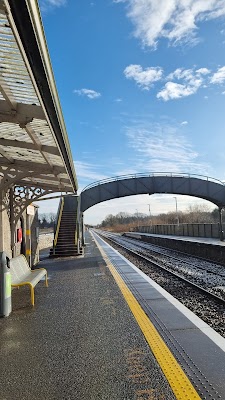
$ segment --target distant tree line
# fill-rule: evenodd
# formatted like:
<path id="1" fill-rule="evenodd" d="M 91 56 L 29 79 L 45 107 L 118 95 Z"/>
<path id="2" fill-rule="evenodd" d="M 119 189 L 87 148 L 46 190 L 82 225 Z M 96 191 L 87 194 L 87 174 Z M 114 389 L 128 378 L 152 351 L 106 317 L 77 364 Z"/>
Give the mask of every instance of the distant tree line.
<path id="1" fill-rule="evenodd" d="M 142 213 L 138 213 L 132 214 L 125 212 L 120 212 L 115 215 L 110 214 L 106 216 L 106 217 L 98 227 L 101 228 L 105 228 L 115 230 L 119 227 L 124 227 L 131 228 L 138 225 L 147 225 L 151 224 L 156 225 L 176 224 L 179 217 L 179 223 L 219 223 L 219 212 L 217 207 L 212 211 L 210 211 L 207 205 L 195 205 L 193 206 L 189 206 L 187 210 L 183 212 L 179 211 L 178 213 L 174 212 L 162 213 L 158 215 L 150 216 Z"/>
<path id="2" fill-rule="evenodd" d="M 56 214 L 54 213 L 42 213 L 44 214 L 39 214 L 39 225 L 40 229 L 47 228 L 54 228 L 54 226 L 56 219 Z"/>

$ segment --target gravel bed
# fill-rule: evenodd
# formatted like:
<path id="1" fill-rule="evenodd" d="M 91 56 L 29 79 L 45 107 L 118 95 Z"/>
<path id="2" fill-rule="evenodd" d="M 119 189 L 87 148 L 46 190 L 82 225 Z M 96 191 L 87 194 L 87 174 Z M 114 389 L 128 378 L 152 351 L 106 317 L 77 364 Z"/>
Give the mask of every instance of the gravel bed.
<path id="1" fill-rule="evenodd" d="M 153 265 L 132 255 L 128 252 L 124 250 L 119 246 L 104 237 L 104 240 L 117 250 L 137 267 L 167 291 L 198 316 L 222 336 L 225 337 L 225 309 L 224 305 L 218 303 L 212 299 L 210 299 L 205 295 L 197 291 L 187 284 L 179 279 L 173 276 L 168 272 L 164 271 Z"/>
<path id="2" fill-rule="evenodd" d="M 188 256 L 179 252 L 168 249 L 162 248 L 158 246 L 147 243 L 144 243 L 136 239 L 129 239 L 122 237 L 116 237 L 115 239 L 118 243 L 127 244 L 129 248 L 146 257 L 146 256 L 154 262 L 156 262 L 163 267 L 187 279 L 197 285 L 209 291 L 225 300 L 225 267 L 215 263 L 197 258 L 192 256 Z M 113 238 L 113 234 L 109 235 Z"/>

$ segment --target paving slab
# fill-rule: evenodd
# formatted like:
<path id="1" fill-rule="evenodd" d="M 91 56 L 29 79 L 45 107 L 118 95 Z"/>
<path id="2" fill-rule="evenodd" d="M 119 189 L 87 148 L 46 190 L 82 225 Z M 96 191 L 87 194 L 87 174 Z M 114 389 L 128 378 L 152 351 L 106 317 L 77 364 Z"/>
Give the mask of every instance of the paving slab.
<path id="1" fill-rule="evenodd" d="M 86 237 L 87 244 L 84 257 L 72 257 L 57 259 L 43 259 L 38 267 L 46 267 L 49 274 L 49 288 L 44 287 L 44 282 L 40 282 L 35 289 L 35 308 L 30 307 L 29 289 L 12 290 L 13 312 L 9 317 L 0 319 L 0 363 L 1 400 L 63 400 L 132 400 L 151 399 L 174 400 L 174 396 L 120 291 L 89 233 Z"/>

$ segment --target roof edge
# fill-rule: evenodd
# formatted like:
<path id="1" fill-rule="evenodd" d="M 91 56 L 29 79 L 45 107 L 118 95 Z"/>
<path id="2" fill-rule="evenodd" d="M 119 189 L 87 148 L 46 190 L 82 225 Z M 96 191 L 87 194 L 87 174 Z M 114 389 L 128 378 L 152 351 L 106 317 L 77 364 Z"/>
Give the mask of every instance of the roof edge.
<path id="1" fill-rule="evenodd" d="M 22 43 L 33 74 L 37 84 L 40 94 L 60 148 L 68 174 L 75 191 L 78 189 L 78 184 L 70 146 L 57 90 L 53 73 L 49 54 L 46 41 L 41 17 L 37 0 L 30 1 L 24 0 L 20 0 L 18 7 L 18 0 L 4 0 L 8 3 Z"/>

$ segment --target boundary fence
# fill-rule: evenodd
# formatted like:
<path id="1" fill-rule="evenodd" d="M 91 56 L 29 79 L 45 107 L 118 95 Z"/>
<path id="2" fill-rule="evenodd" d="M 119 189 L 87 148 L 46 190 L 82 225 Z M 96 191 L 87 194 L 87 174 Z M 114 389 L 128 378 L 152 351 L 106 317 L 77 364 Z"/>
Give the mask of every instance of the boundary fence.
<path id="1" fill-rule="evenodd" d="M 220 238 L 220 223 L 183 223 L 185 224 L 156 225 L 140 226 L 134 229 L 134 231 L 145 233 L 165 235 L 185 236 L 196 237 L 216 238 Z M 225 228 L 225 224 L 222 224 L 223 232 Z"/>

